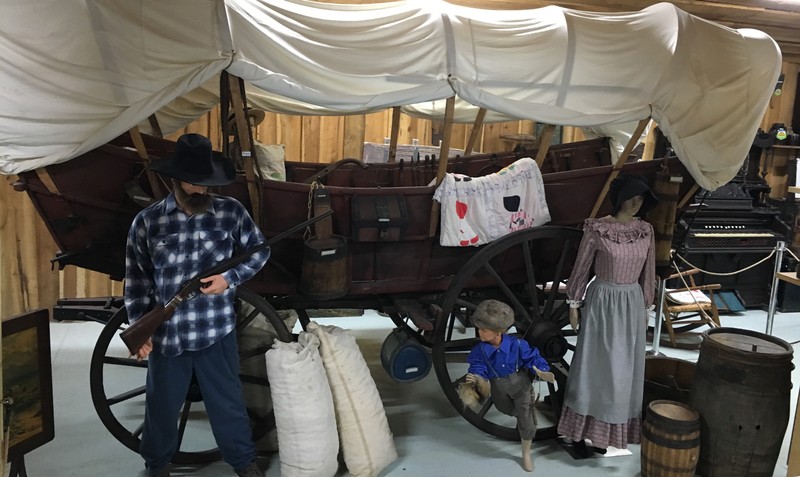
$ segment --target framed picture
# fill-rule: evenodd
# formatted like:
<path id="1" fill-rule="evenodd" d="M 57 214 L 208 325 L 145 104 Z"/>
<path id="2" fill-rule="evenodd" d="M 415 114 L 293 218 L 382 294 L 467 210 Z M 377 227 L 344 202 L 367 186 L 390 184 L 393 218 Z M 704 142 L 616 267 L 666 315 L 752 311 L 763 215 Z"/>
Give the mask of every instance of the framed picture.
<path id="1" fill-rule="evenodd" d="M 54 439 L 54 420 L 52 374 L 49 329 L 49 311 L 42 309 L 14 316 L 2 322 L 2 351 L 3 397 L 13 399 L 8 420 L 10 428 L 9 449 L 8 458 L 9 462 L 17 460 L 32 450 Z"/>

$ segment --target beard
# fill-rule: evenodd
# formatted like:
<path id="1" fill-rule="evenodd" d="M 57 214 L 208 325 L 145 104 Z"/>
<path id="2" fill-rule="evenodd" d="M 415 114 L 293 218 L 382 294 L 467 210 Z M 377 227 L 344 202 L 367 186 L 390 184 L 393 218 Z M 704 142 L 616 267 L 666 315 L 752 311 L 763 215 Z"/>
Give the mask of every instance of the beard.
<path id="1" fill-rule="evenodd" d="M 178 183 L 174 185 L 173 189 L 177 201 L 179 205 L 187 214 L 192 215 L 204 213 L 208 210 L 212 202 L 212 198 L 210 194 L 205 194 L 195 193 L 189 194 Z"/>

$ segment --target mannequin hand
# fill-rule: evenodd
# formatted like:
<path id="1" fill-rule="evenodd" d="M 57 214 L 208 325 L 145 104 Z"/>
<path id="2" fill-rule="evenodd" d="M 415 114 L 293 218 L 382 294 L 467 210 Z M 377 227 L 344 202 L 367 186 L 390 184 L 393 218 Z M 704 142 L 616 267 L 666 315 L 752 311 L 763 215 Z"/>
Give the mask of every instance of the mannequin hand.
<path id="1" fill-rule="evenodd" d="M 200 289 L 201 293 L 209 295 L 219 294 L 225 291 L 228 287 L 228 283 L 222 275 L 218 274 L 219 275 L 213 275 L 206 278 L 201 278 L 200 280 L 203 285 Z"/>
<path id="2" fill-rule="evenodd" d="M 540 379 L 549 383 L 555 383 L 555 377 L 553 373 L 539 370 L 538 368 L 534 366 L 533 369 L 539 378 Z"/>
<path id="3" fill-rule="evenodd" d="M 569 311 L 569 319 L 571 327 L 573 331 L 577 331 L 578 329 L 580 312 L 578 308 L 570 308 Z"/>
<path id="4" fill-rule="evenodd" d="M 138 351 L 135 356 L 138 361 L 140 361 L 148 357 L 148 355 L 152 352 L 153 348 L 152 338 L 149 338 L 142 346 Z"/>

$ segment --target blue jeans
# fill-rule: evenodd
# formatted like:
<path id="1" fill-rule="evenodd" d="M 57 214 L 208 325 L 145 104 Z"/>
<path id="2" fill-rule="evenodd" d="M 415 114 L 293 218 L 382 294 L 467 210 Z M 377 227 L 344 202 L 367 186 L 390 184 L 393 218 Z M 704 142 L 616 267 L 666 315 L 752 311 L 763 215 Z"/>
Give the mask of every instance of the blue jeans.
<path id="1" fill-rule="evenodd" d="M 244 468 L 256 457 L 239 375 L 239 358 L 235 332 L 231 332 L 213 345 L 198 351 L 185 351 L 177 357 L 166 357 L 154 350 L 149 356 L 146 390 L 146 402 L 145 419 L 140 448 L 140 452 L 150 473 L 155 474 L 167 466 L 177 449 L 179 412 L 186 398 L 193 373 L 196 377 L 216 442 L 225 461 L 236 470 Z"/>

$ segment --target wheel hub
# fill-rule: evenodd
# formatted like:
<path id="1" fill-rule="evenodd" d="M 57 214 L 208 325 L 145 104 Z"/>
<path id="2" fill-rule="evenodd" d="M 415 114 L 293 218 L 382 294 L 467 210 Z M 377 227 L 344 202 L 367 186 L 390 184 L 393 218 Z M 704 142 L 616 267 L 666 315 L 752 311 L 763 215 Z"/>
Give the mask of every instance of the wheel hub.
<path id="1" fill-rule="evenodd" d="M 559 360 L 565 356 L 568 350 L 568 343 L 555 323 L 551 321 L 541 321 L 533 324 L 530 330 L 526 334 L 527 341 L 533 346 L 537 347 L 544 358 L 551 362 Z"/>

